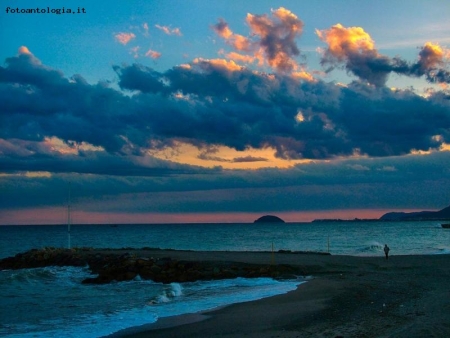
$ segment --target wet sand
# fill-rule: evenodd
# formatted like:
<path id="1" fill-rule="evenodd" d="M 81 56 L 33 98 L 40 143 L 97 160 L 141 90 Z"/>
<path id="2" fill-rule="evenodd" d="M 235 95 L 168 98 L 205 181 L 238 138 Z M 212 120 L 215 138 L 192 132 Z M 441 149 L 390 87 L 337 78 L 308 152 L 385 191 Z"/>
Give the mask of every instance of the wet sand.
<path id="1" fill-rule="evenodd" d="M 312 275 L 313 279 L 301 285 L 294 291 L 285 294 L 250 302 L 236 304 L 204 313 L 191 314 L 160 319 L 157 323 L 131 329 L 112 336 L 117 337 L 139 338 L 150 337 L 348 337 L 450 337 L 450 255 L 416 256 L 391 256 L 387 261 L 382 257 L 331 256 L 308 254 L 257 253 L 247 252 L 211 252 L 163 251 L 144 252 L 140 254 L 156 257 L 170 257 L 186 260 L 243 262 L 262 264 L 288 264 L 299 266 Z"/>

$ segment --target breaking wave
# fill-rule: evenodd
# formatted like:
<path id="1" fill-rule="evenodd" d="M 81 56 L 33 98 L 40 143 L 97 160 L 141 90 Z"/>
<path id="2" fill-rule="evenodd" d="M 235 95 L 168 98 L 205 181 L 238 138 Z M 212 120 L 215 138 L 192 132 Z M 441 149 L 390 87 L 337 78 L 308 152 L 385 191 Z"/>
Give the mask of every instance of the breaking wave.
<path id="1" fill-rule="evenodd" d="M 384 245 L 376 241 L 371 241 L 369 242 L 368 242 L 362 247 L 358 249 L 358 252 L 362 254 L 369 254 L 374 253 L 383 252 Z"/>

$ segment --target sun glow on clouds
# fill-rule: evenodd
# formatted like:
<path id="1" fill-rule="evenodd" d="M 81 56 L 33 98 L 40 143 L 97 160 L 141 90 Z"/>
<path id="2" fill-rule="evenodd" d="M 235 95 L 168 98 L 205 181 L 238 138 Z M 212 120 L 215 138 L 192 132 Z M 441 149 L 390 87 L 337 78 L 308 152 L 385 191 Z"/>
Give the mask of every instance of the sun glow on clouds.
<path id="1" fill-rule="evenodd" d="M 115 39 L 120 43 L 124 45 L 128 44 L 130 41 L 136 38 L 136 35 L 133 33 L 122 33 L 124 32 L 115 35 Z"/>
<path id="2" fill-rule="evenodd" d="M 173 35 L 182 36 L 182 34 L 179 28 L 173 28 L 173 29 L 168 26 L 163 26 L 156 24 L 155 27 L 160 30 L 164 32 L 165 34 L 169 35 Z"/>
<path id="3" fill-rule="evenodd" d="M 268 66 L 276 72 L 290 75 L 296 78 L 308 81 L 314 81 L 314 77 L 302 66 L 294 59 L 301 55 L 295 39 L 302 34 L 303 28 L 303 22 L 292 12 L 282 7 L 275 10 L 272 10 L 272 16 L 262 15 L 247 14 L 246 21 L 250 29 L 250 33 L 249 37 L 234 33 L 225 20 L 220 19 L 218 23 L 212 27 L 216 34 L 225 40 L 225 43 L 232 47 L 235 51 L 227 53 L 221 49 L 218 53 L 223 55 L 229 59 L 247 64 L 254 64 L 256 60 L 258 67 Z"/>
<path id="4" fill-rule="evenodd" d="M 50 178 L 52 177 L 52 173 L 51 172 L 43 171 L 25 171 L 27 172 L 11 173 L 13 174 L 7 173 L 0 173 L 0 177 L 18 177 L 37 178 Z"/>
<path id="5" fill-rule="evenodd" d="M 135 224 L 194 223 L 215 223 L 219 222 L 228 223 L 251 223 L 262 215 L 260 212 L 239 212 L 227 213 L 223 212 L 181 213 L 143 213 L 109 212 L 97 212 L 78 210 L 73 210 L 71 219 L 73 224 L 124 224 L 131 223 Z M 397 209 L 350 209 L 348 210 L 308 211 L 289 212 L 269 211 L 276 214 L 287 222 L 310 222 L 315 219 L 353 219 L 358 218 L 363 219 L 378 218 L 387 212 L 398 211 Z M 17 225 L 40 224 L 44 225 L 53 224 L 64 224 L 67 220 L 66 210 L 63 208 L 50 207 L 46 208 L 38 208 L 22 210 L 13 210 L 3 211 L 0 215 L 0 224 L 13 224 Z M 406 212 L 415 212 L 419 209 L 406 209 L 401 209 Z"/>
<path id="6" fill-rule="evenodd" d="M 289 168 L 297 164 L 312 162 L 309 160 L 288 160 L 275 157 L 276 150 L 270 147 L 259 149 L 249 148 L 243 151 L 239 151 L 225 146 L 220 146 L 210 147 L 206 149 L 200 149 L 190 144 L 178 141 L 171 147 L 167 147 L 161 150 L 152 150 L 147 152 L 158 159 L 168 160 L 179 163 L 187 163 L 198 166 L 211 168 L 220 166 L 225 169 L 256 169 L 272 167 L 283 168 Z"/>
<path id="7" fill-rule="evenodd" d="M 202 66 L 212 65 L 218 68 L 222 68 L 229 71 L 241 71 L 243 67 L 236 64 L 233 60 L 217 59 L 209 59 L 211 60 L 201 58 L 197 58 L 193 60 L 193 64 L 196 64 Z"/>
<path id="8" fill-rule="evenodd" d="M 21 46 L 18 51 L 19 54 L 25 54 L 32 55 L 32 54 L 26 46 Z"/>
<path id="9" fill-rule="evenodd" d="M 66 142 L 56 137 L 45 137 L 43 142 L 44 146 L 48 148 L 50 151 L 59 153 L 65 155 L 79 155 L 79 151 L 104 151 L 104 148 L 99 146 L 95 146 L 84 141 L 79 143 L 74 141 L 70 141 Z"/>
<path id="10" fill-rule="evenodd" d="M 320 39 L 328 44 L 328 52 L 341 61 L 346 58 L 351 54 L 362 53 L 377 53 L 374 47 L 374 43 L 369 34 L 365 32 L 363 28 L 359 27 L 352 27 L 346 28 L 340 24 L 337 24 L 327 30 L 315 30 Z"/>
<path id="11" fill-rule="evenodd" d="M 145 56 L 153 59 L 157 59 L 161 57 L 161 53 L 157 52 L 153 50 L 149 49 L 145 54 Z"/>

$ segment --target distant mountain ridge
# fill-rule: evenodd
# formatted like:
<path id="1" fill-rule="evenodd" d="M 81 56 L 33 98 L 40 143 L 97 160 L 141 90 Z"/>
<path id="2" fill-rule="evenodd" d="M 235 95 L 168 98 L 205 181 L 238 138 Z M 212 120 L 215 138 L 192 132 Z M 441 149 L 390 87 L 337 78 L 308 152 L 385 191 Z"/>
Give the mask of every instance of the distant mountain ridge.
<path id="1" fill-rule="evenodd" d="M 387 213 L 380 217 L 380 220 L 387 221 L 397 221 L 420 220 L 435 220 L 450 219 L 450 206 L 438 211 L 424 211 L 407 213 L 403 212 L 391 212 Z"/>

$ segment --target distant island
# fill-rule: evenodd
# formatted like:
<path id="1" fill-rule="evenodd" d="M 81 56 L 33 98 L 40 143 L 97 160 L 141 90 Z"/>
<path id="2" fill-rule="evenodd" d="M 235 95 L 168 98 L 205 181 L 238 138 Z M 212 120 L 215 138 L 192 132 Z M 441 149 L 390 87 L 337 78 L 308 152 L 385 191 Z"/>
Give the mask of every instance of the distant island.
<path id="1" fill-rule="evenodd" d="M 390 221 L 388 222 L 397 221 L 415 221 L 438 220 L 450 220 L 450 206 L 438 211 L 424 211 L 405 213 L 407 212 L 390 212 L 383 215 L 377 219 L 360 219 L 358 218 L 346 220 L 342 219 L 316 219 L 312 221 L 314 222 L 367 222 Z"/>
<path id="2" fill-rule="evenodd" d="M 254 221 L 254 223 L 285 223 L 285 221 L 280 218 L 276 216 L 270 215 L 266 215 L 264 216 L 263 216 Z"/>

